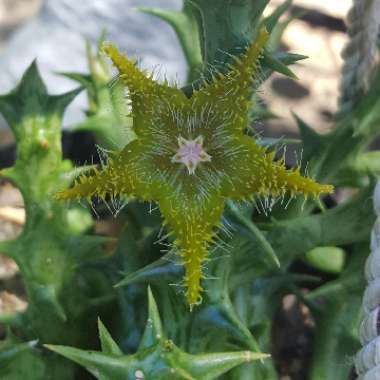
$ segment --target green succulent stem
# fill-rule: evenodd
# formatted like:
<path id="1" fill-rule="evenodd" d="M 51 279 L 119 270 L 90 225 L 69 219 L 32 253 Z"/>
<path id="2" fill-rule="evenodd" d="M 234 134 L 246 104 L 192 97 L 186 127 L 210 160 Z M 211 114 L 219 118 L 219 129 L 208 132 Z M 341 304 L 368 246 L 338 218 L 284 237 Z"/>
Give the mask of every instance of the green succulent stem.
<path id="1" fill-rule="evenodd" d="M 18 263 L 27 295 L 28 305 L 26 311 L 1 321 L 11 325 L 24 339 L 42 342 L 64 342 L 81 346 L 91 339 L 87 327 L 95 324 L 95 318 L 85 313 L 90 308 L 85 283 L 91 281 L 78 272 L 83 257 L 93 255 L 101 249 L 100 242 L 97 238 L 85 237 L 72 233 L 67 206 L 53 199 L 52 196 L 62 184 L 69 185 L 65 175 L 71 168 L 70 164 L 62 160 L 61 139 L 61 124 L 64 111 L 67 106 L 82 89 L 77 89 L 66 94 L 53 96 L 48 94 L 39 74 L 36 63 L 33 63 L 26 72 L 18 86 L 7 95 L 0 96 L 0 111 L 8 123 L 15 137 L 17 144 L 17 159 L 14 166 L 1 172 L 2 176 L 12 181 L 22 194 L 26 213 L 26 222 L 20 235 L 14 240 L 2 243 L 5 252 Z M 28 363 L 34 363 L 41 367 L 41 372 L 36 373 L 36 380 L 49 379 L 61 364 L 61 360 L 50 360 L 50 356 L 43 352 L 33 350 L 29 353 L 20 353 L 21 369 Z M 12 373 L 8 367 L 3 374 L 0 369 L 0 377 L 7 379 L 8 373 Z M 56 379 L 69 375 L 67 370 L 56 374 Z M 70 376 L 74 375 L 74 366 L 68 365 L 71 369 Z"/>

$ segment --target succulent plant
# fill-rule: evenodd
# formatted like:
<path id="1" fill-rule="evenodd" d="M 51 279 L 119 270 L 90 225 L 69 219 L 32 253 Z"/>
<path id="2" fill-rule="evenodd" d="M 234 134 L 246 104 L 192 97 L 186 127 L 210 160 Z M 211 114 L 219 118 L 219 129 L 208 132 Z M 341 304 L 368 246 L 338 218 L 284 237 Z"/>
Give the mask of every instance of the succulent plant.
<path id="1" fill-rule="evenodd" d="M 148 318 L 142 338 L 136 354 L 125 356 L 99 319 L 99 335 L 101 340 L 102 352 L 86 351 L 68 347 L 47 345 L 48 348 L 74 361 L 88 369 L 96 378 L 103 380 L 146 379 L 185 379 L 210 380 L 215 379 L 232 368 L 243 363 L 248 363 L 252 361 L 266 358 L 268 355 L 248 351 L 191 355 L 182 351 L 170 340 L 165 337 L 157 306 L 151 292 L 149 290 L 149 307 Z"/>
<path id="2" fill-rule="evenodd" d="M 7 338 L 0 343 L 0 379 L 9 380 L 85 379 L 91 375 L 102 380 L 182 379 L 279 380 L 275 327 L 283 296 L 291 294 L 304 305 L 314 324 L 310 363 L 304 368 L 305 378 L 346 380 L 353 364 L 349 358 L 359 349 L 358 330 L 361 296 L 365 283 L 362 270 L 368 251 L 369 235 L 375 219 L 370 200 L 378 171 L 378 151 L 368 152 L 368 147 L 378 134 L 380 77 L 377 65 L 352 99 L 346 89 L 350 79 L 361 75 L 345 71 L 341 108 L 334 129 L 323 136 L 295 115 L 304 156 L 302 165 L 291 168 L 283 154 L 275 155 L 282 140 L 258 139 L 253 132 L 254 119 L 273 116 L 261 104 L 257 87 L 275 71 L 295 79 L 289 66 L 306 57 L 278 51 L 281 34 L 291 19 L 285 15 L 292 2 L 286 1 L 267 17 L 262 16 L 268 0 L 187 0 L 179 13 L 145 8 L 140 10 L 168 22 L 175 29 L 189 65 L 188 80 L 183 87 L 155 81 L 109 43 L 95 54 L 88 48 L 90 74 L 64 73 L 82 86 L 64 95 L 49 95 L 33 62 L 14 91 L 0 97 L 0 110 L 14 133 L 17 145 L 16 165 L 0 172 L 20 189 L 26 208 L 26 224 L 17 239 L 0 243 L 0 250 L 18 263 L 29 303 L 26 312 L 0 315 L 0 323 L 7 326 Z M 75 167 L 61 155 L 61 121 L 65 108 L 80 91 L 87 91 L 89 103 L 85 121 L 74 128 L 92 131 L 101 147 L 101 166 Z M 85 198 L 102 218 L 106 207 L 116 212 L 124 224 L 116 242 L 94 234 L 92 212 L 62 200 Z M 355 191 L 339 204 L 328 195 L 335 188 L 352 187 Z M 102 51 L 106 52 L 120 73 L 117 79 L 113 79 Z M 95 331 L 98 324 L 101 347 L 100 352 Z M 92 202 L 95 195 L 104 202 Z"/>

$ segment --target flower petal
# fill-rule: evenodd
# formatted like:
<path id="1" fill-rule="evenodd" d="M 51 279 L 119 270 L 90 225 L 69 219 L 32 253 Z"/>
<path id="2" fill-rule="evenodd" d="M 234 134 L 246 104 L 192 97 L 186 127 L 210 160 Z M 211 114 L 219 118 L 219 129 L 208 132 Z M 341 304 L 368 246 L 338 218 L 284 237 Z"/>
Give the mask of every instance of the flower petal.
<path id="1" fill-rule="evenodd" d="M 212 241 L 215 234 L 215 227 L 219 226 L 224 208 L 224 199 L 217 193 L 210 194 L 207 198 L 197 198 L 192 194 L 183 192 L 179 194 L 173 187 L 171 190 L 167 189 L 167 195 L 159 200 L 159 206 L 165 221 L 173 231 L 176 237 L 174 244 L 179 249 L 179 253 L 182 258 L 186 273 L 184 281 L 186 289 L 186 296 L 190 307 L 200 303 L 202 289 L 201 285 L 202 273 L 202 265 L 207 258 L 208 254 L 208 248 Z"/>
<path id="2" fill-rule="evenodd" d="M 216 74 L 211 83 L 205 81 L 204 85 L 199 91 L 195 90 L 191 99 L 194 110 L 200 110 L 206 102 L 214 105 L 217 114 L 222 115 L 224 122 L 230 121 L 230 126 L 234 129 L 240 131 L 247 127 L 248 115 L 248 111 L 251 106 L 251 97 L 253 90 L 253 86 L 258 65 L 258 61 L 269 35 L 264 27 L 259 32 L 256 40 L 248 47 L 246 51 L 240 58 L 234 57 L 235 62 L 230 65 L 230 70 L 225 74 L 220 73 Z"/>
<path id="3" fill-rule="evenodd" d="M 297 193 L 301 193 L 306 197 L 310 195 L 317 197 L 323 193 L 329 193 L 333 192 L 333 186 L 329 185 L 320 184 L 310 178 L 302 176 L 299 167 L 292 169 L 286 169 L 283 159 L 274 162 L 275 152 L 269 152 L 264 148 L 256 144 L 253 139 L 247 136 L 240 137 L 240 149 L 235 151 L 232 160 L 226 160 L 224 180 L 222 186 L 222 194 L 227 198 L 243 200 L 252 198 L 254 194 L 265 196 L 281 196 L 287 193 L 293 195 Z"/>
<path id="4" fill-rule="evenodd" d="M 107 163 L 99 170 L 95 168 L 90 176 L 85 174 L 79 176 L 72 188 L 58 192 L 55 196 L 58 200 L 78 199 L 85 198 L 89 200 L 95 195 L 104 200 L 108 196 L 114 198 L 118 196 L 136 196 L 141 199 L 146 200 L 151 200 L 153 196 L 152 189 L 156 187 L 152 185 L 153 177 L 149 175 L 150 168 L 145 167 L 142 159 L 141 144 L 135 140 L 124 148 L 120 153 L 109 158 Z"/>
<path id="5" fill-rule="evenodd" d="M 166 110 L 168 105 L 172 107 L 176 105 L 180 106 L 188 103 L 188 100 L 182 91 L 176 87 L 170 87 L 167 83 L 161 84 L 149 77 L 142 71 L 136 67 L 135 62 L 127 58 L 126 55 L 119 53 L 118 49 L 112 44 L 105 44 L 103 48 L 104 52 L 108 55 L 119 72 L 120 77 L 123 82 L 128 88 L 130 97 L 132 101 L 132 110 L 134 118 L 134 129 L 137 134 L 146 132 L 143 127 L 148 125 L 151 118 L 155 113 L 159 111 L 160 107 L 164 105 Z"/>

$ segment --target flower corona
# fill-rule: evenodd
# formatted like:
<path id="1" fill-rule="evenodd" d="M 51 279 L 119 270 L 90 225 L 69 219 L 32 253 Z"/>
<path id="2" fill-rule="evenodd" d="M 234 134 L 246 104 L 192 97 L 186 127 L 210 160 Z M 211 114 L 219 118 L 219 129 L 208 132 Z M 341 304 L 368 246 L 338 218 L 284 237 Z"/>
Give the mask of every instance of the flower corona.
<path id="1" fill-rule="evenodd" d="M 185 140 L 182 136 L 178 137 L 178 142 L 179 148 L 176 154 L 172 158 L 172 162 L 177 163 L 183 163 L 187 168 L 189 174 L 194 174 L 197 167 L 199 163 L 204 162 L 211 162 L 211 156 L 206 153 L 203 148 L 203 138 L 200 134 L 196 139 L 192 140 Z"/>

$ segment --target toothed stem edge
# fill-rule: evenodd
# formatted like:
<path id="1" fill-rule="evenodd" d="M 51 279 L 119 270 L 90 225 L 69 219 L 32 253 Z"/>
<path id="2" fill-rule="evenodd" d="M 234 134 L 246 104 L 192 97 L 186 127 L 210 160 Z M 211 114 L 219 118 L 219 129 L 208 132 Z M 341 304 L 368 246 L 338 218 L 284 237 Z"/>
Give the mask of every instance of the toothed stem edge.
<path id="1" fill-rule="evenodd" d="M 342 53 L 342 57 L 344 60 L 340 90 L 341 94 L 339 102 L 339 114 L 345 113 L 351 110 L 355 106 L 357 102 L 368 90 L 377 59 L 377 41 L 380 24 L 380 0 L 353 0 L 353 4 L 346 18 L 349 40 Z"/>
<path id="2" fill-rule="evenodd" d="M 364 317 L 360 327 L 360 340 L 363 347 L 357 354 L 355 360 L 355 365 L 358 376 L 357 380 L 375 380 L 380 378 L 380 180 L 376 186 L 374 194 L 374 207 L 377 218 L 371 234 L 371 253 L 366 261 L 365 274 L 368 284 L 363 297 L 363 305 Z"/>

